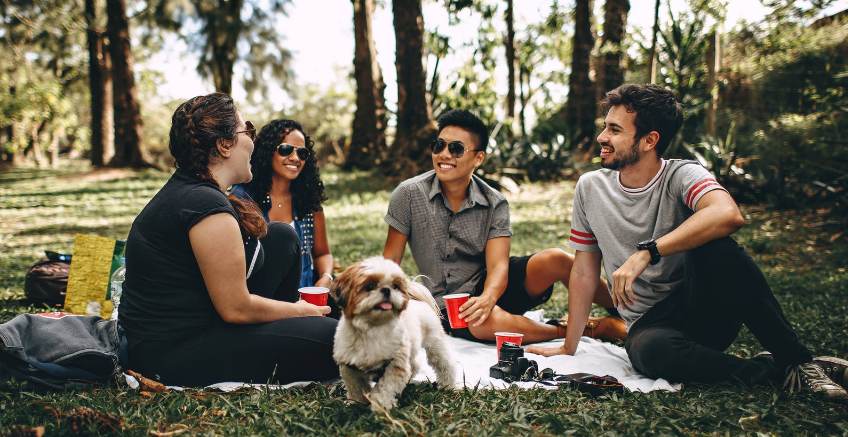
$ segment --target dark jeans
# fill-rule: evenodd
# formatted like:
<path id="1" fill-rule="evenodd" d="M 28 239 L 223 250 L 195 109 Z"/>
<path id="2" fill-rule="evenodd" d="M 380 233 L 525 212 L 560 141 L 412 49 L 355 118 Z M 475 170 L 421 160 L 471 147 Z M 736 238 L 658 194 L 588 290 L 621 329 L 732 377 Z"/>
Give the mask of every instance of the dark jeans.
<path id="1" fill-rule="evenodd" d="M 285 319 L 269 323 L 249 325 L 222 324 L 178 341 L 139 341 L 129 349 L 130 368 L 168 385 L 203 386 L 221 382 L 287 383 L 297 381 L 322 381 L 335 378 L 340 374 L 332 356 L 333 340 L 337 321 L 327 317 L 303 317 Z M 300 247 L 297 235 L 289 225 L 282 223 L 270 223 L 268 235 L 261 240 L 264 251 L 264 261 L 248 280 L 249 291 L 253 294 L 294 303 L 300 297 L 297 292 L 301 269 Z M 248 246 L 247 263 L 251 260 L 253 252 Z"/>
<path id="2" fill-rule="evenodd" d="M 745 250 L 729 237 L 723 237 L 686 253 L 684 285 L 648 311 L 631 326 L 625 346 L 634 368 L 651 378 L 663 378 L 675 382 L 697 382 L 710 383 L 733 380 L 751 384 L 780 380 L 788 366 L 812 361 L 811 352 L 799 342 L 759 268 Z M 744 359 L 723 353 L 735 340 L 743 323 L 772 356 L 755 359 Z"/>

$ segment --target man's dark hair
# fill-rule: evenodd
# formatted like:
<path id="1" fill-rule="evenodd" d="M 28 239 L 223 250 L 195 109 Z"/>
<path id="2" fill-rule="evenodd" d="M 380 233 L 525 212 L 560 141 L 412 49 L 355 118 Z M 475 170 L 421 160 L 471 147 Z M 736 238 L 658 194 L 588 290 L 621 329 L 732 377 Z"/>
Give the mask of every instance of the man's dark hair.
<path id="1" fill-rule="evenodd" d="M 653 130 L 659 133 L 659 139 L 655 149 L 661 157 L 683 124 L 682 106 L 673 91 L 654 84 L 624 84 L 606 93 L 605 97 L 600 103 L 602 112 L 606 114 L 613 106 L 622 105 L 630 112 L 635 113 L 636 141 Z"/>
<path id="2" fill-rule="evenodd" d="M 445 113 L 439 117 L 437 121 L 440 132 L 447 127 L 452 126 L 461 128 L 469 132 L 476 137 L 478 144 L 474 147 L 479 151 L 485 152 L 489 139 L 488 130 L 484 122 L 470 111 L 461 109 L 455 109 Z"/>

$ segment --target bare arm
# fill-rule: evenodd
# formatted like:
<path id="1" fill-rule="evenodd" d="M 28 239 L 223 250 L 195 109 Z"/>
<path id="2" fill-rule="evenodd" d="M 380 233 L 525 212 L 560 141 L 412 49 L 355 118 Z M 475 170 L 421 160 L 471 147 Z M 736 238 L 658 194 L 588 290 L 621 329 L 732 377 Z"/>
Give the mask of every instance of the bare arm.
<path id="1" fill-rule="evenodd" d="M 264 323 L 294 317 L 323 315 L 329 312 L 329 307 L 314 306 L 303 301 L 292 303 L 277 301 L 250 294 L 247 288 L 245 271 L 246 267 L 244 247 L 238 225 L 232 214 L 220 213 L 208 216 L 189 229 L 189 239 L 195 256 L 214 307 L 225 322 L 241 324 Z"/>
<path id="2" fill-rule="evenodd" d="M 497 301 L 504 294 L 508 280 L 508 273 L 510 242 L 510 237 L 491 238 L 487 242 L 485 251 L 487 274 L 482 295 L 478 297 L 473 297 L 460 307 L 460 317 L 467 319 L 468 323 L 474 326 L 481 326 L 489 316 Z"/>
<path id="3" fill-rule="evenodd" d="M 559 355 L 573 355 L 576 351 L 588 319 L 595 292 L 600 281 L 601 251 L 587 252 L 578 250 L 576 252 L 568 287 L 568 298 L 569 306 L 568 323 L 565 341 L 561 347 L 555 347 L 551 348 L 532 345 L 526 350 L 530 353 L 534 353 L 546 356 Z"/>
<path id="4" fill-rule="evenodd" d="M 400 264 L 403 257 L 406 245 L 409 237 L 394 228 L 390 226 L 389 227 L 386 243 L 384 248 L 383 257 L 391 260 L 398 264 Z"/>
<path id="5" fill-rule="evenodd" d="M 330 279 L 326 274 L 332 275 L 334 264 L 334 259 L 329 245 L 325 217 L 323 211 L 316 211 L 313 213 L 314 221 L 314 229 L 312 254 L 314 262 L 314 266 L 320 276 L 316 280 L 315 285 L 329 288 L 331 283 Z"/>
<path id="6" fill-rule="evenodd" d="M 713 190 L 701 197 L 696 206 L 696 212 L 673 231 L 663 236 L 657 240 L 657 248 L 662 257 L 694 249 L 710 241 L 730 235 L 740 229 L 745 223 L 736 204 L 728 193 L 722 190 Z M 632 289 L 633 282 L 642 274 L 649 264 L 651 255 L 646 251 L 637 251 L 618 269 L 612 275 L 612 298 L 616 306 L 632 305 L 635 295 Z"/>

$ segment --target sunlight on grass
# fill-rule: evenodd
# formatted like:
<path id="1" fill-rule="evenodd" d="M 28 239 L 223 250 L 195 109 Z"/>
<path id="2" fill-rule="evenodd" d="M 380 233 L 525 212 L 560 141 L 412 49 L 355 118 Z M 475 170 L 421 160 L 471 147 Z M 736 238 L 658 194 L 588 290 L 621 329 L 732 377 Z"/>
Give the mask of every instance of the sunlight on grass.
<path id="1" fill-rule="evenodd" d="M 73 435 L 69 418 L 58 418 L 52 411 L 64 414 L 79 406 L 122 418 L 122 435 L 149 436 L 151 431 L 211 435 L 558 435 L 572 433 L 576 435 L 848 435 L 848 406 L 824 402 L 808 394 L 790 395 L 767 387 L 745 388 L 730 384 L 712 386 L 690 385 L 679 393 L 630 394 L 595 399 L 567 390 L 439 390 L 427 384 L 408 386 L 391 418 L 371 413 L 366 406 L 346 404 L 343 386 L 313 386 L 287 390 L 247 390 L 227 394 L 199 391 L 167 392 L 148 397 L 122 386 L 99 386 L 69 391 L 45 391 L 14 381 L 0 391 L 0 436 L 10 429 L 44 426 L 47 435 Z M 22 300 L 26 270 L 48 250 L 71 253 L 76 232 L 125 239 L 134 218 L 167 180 L 171 172 L 94 171 L 82 162 L 61 170 L 12 169 L 0 175 L 0 323 L 21 313 L 43 311 Z M 743 206 L 749 224 L 734 237 L 746 246 L 761 266 L 799 337 L 817 355 L 845 356 L 848 352 L 848 277 L 843 260 L 848 259 L 848 238 L 811 227 L 816 211 L 778 212 Z M 383 220 L 394 183 L 365 173 L 324 170 L 322 174 L 329 199 L 325 206 L 332 251 L 342 266 L 382 253 L 388 227 Z M 573 194 L 573 182 L 522 185 L 517 193 L 504 193 L 510 201 L 513 233 L 511 255 L 524 255 L 552 247 L 567 249 Z M 748 358 L 763 349 L 745 329 L 729 352 Z M 567 290 L 558 283 L 551 301 L 543 307 L 552 315 L 563 315 L 567 308 Z M 402 265 L 408 274 L 417 273 L 408 250 Z M 96 423 L 82 424 L 82 435 L 98 435 Z"/>

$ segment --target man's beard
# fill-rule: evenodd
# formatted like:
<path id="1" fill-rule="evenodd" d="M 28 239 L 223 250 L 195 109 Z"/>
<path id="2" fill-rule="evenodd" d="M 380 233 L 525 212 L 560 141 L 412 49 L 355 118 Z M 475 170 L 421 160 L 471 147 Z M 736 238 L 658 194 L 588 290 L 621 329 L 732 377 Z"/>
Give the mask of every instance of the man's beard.
<path id="1" fill-rule="evenodd" d="M 639 162 L 640 158 L 638 147 L 639 140 L 637 139 L 624 154 L 615 157 L 615 151 L 610 159 L 601 161 L 601 167 L 608 169 L 618 171 L 625 169 Z M 612 147 L 609 143 L 601 143 L 601 146 Z"/>

